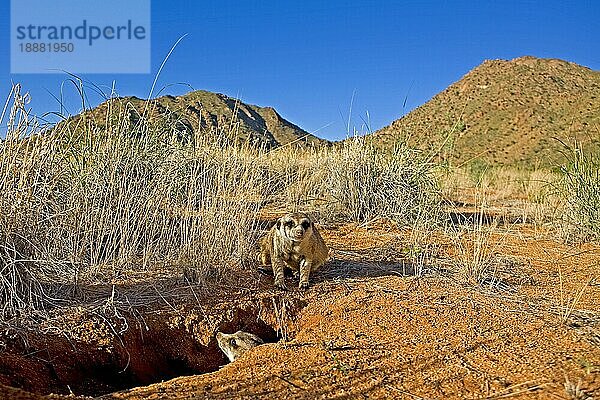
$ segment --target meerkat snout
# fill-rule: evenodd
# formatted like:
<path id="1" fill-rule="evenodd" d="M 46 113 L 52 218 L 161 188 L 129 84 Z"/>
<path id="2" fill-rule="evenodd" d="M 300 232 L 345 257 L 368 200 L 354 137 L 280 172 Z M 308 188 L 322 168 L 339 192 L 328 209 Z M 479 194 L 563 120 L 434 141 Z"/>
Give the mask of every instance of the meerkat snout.
<path id="1" fill-rule="evenodd" d="M 311 226 L 309 220 L 305 220 L 299 224 L 292 229 L 292 234 L 294 238 L 298 240 L 303 238 L 305 234 L 306 234 L 310 233 L 308 232 Z"/>

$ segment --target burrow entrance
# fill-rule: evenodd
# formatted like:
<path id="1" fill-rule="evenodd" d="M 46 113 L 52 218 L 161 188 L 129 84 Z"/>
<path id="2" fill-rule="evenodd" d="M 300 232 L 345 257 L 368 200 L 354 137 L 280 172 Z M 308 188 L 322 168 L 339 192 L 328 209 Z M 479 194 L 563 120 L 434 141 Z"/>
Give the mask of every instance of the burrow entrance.
<path id="1" fill-rule="evenodd" d="M 107 321 L 102 318 L 83 320 L 83 325 L 76 328 L 79 337 L 75 339 L 64 332 L 59 333 L 45 332 L 11 333 L 6 331 L 0 341 L 5 350 L 0 350 L 0 383 L 40 394 L 70 394 L 96 396 L 171 379 L 177 377 L 211 372 L 226 364 L 228 360 L 218 347 L 215 337 L 216 330 L 228 333 L 242 330 L 256 334 L 266 342 L 276 342 L 284 336 L 293 336 L 295 319 L 306 303 L 303 299 L 277 295 L 259 298 L 235 304 L 221 304 L 210 310 L 191 307 L 176 311 L 123 315 L 116 321 Z"/>

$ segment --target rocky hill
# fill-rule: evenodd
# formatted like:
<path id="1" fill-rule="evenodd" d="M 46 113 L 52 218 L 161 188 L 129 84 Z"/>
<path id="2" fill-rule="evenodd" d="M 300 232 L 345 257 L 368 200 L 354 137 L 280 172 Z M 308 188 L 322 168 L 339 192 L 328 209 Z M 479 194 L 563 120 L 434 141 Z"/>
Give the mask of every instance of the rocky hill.
<path id="1" fill-rule="evenodd" d="M 550 165 L 560 159 L 562 146 L 558 139 L 570 141 L 576 139 L 588 144 L 600 138 L 600 72 L 572 63 L 556 59 L 543 59 L 527 56 L 508 61 L 504 60 L 487 60 L 426 103 L 388 126 L 374 133 L 375 137 L 386 146 L 405 139 L 419 147 L 439 151 L 439 157 L 457 163 L 481 160 L 489 164 L 525 164 Z"/>
<path id="2" fill-rule="evenodd" d="M 222 94 L 199 90 L 180 96 L 164 96 L 148 101 L 133 97 L 121 97 L 108 100 L 97 107 L 64 121 L 74 130 L 91 124 L 96 128 L 104 129 L 108 122 L 121 124 L 127 121 L 131 127 L 138 126 L 140 122 L 150 125 L 153 130 L 176 135 L 183 139 L 196 132 L 220 135 L 234 143 L 248 142 L 253 145 L 271 148 L 292 143 L 299 146 L 328 143 L 327 141 L 316 137 L 283 118 L 272 108 L 246 104 L 238 100 Z"/>

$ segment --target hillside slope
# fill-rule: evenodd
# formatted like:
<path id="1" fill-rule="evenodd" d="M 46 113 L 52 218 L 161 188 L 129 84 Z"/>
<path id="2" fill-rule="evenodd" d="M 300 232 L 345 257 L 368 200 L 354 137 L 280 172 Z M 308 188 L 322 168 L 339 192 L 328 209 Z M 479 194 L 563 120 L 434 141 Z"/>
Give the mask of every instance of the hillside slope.
<path id="1" fill-rule="evenodd" d="M 576 138 L 586 144 L 599 138 L 600 116 L 600 72 L 572 63 L 556 59 L 543 59 L 527 56 L 508 61 L 504 60 L 487 60 L 426 103 L 388 126 L 374 133 L 376 139 L 388 147 L 400 139 L 409 138 L 409 142 L 435 151 L 441 149 L 440 157 L 459 163 L 479 158 L 489 164 L 532 164 L 547 165 L 560 158 L 561 143 L 555 138 L 571 141 Z"/>
<path id="2" fill-rule="evenodd" d="M 133 97 L 121 97 L 108 100 L 97 107 L 86 111 L 63 122 L 73 129 L 78 129 L 91 125 L 95 128 L 106 129 L 107 120 L 120 125 L 126 121 L 132 126 L 138 125 L 141 121 L 151 125 L 154 130 L 175 135 L 183 139 L 195 132 L 210 133 L 223 136 L 234 143 L 248 142 L 254 145 L 270 148 L 291 143 L 299 145 L 327 144 L 327 141 L 316 137 L 283 118 L 272 108 L 246 104 L 238 100 L 219 93 L 198 90 L 181 96 L 164 96 L 148 101 Z"/>

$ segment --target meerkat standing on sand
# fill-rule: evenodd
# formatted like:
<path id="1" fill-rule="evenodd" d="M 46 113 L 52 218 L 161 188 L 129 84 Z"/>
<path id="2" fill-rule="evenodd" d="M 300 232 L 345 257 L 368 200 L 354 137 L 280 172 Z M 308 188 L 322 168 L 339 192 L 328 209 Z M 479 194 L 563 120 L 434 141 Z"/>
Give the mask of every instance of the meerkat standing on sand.
<path id="1" fill-rule="evenodd" d="M 299 271 L 299 289 L 308 289 L 310 273 L 316 270 L 325 263 L 329 255 L 329 250 L 313 223 L 305 213 L 291 213 L 280 218 L 267 234 L 260 242 L 260 261 L 263 266 L 271 265 L 274 275 L 274 284 L 278 289 L 286 290 L 284 279 L 284 271 L 286 267 L 294 271 Z"/>

